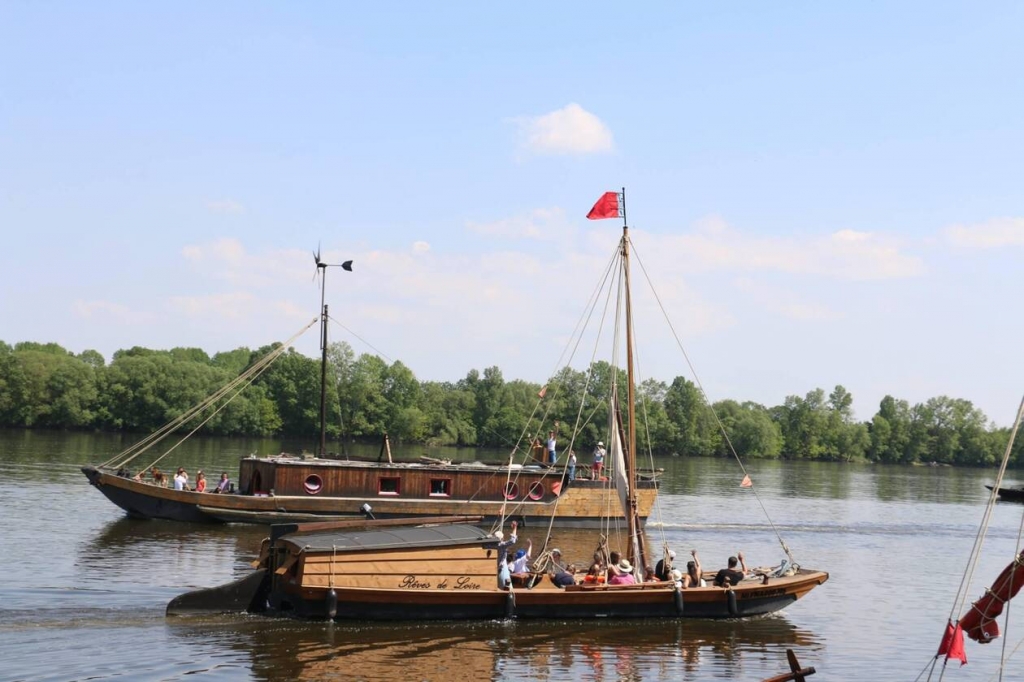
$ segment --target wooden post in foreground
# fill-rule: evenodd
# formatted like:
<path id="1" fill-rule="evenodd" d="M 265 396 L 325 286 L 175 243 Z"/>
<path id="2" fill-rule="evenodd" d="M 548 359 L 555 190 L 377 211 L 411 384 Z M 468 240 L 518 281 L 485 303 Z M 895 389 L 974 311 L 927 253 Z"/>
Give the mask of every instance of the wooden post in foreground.
<path id="1" fill-rule="evenodd" d="M 795 654 L 792 649 L 787 649 L 787 656 L 791 671 L 792 672 L 765 679 L 763 682 L 788 682 L 792 681 L 799 682 L 805 682 L 805 677 L 815 674 L 815 667 L 801 668 Z"/>

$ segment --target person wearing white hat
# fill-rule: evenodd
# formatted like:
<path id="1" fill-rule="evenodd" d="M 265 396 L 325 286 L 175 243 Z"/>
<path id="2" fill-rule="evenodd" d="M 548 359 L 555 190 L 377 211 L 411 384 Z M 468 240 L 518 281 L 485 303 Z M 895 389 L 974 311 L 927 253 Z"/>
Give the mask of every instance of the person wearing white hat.
<path id="1" fill-rule="evenodd" d="M 603 442 L 599 441 L 593 453 L 593 476 L 594 480 L 602 480 L 602 472 L 606 453 Z"/>
<path id="2" fill-rule="evenodd" d="M 635 584 L 636 580 L 633 574 L 633 567 L 627 559 L 623 558 L 619 562 L 617 566 L 618 573 L 608 581 L 608 584 L 613 585 Z"/>
<path id="3" fill-rule="evenodd" d="M 670 574 L 673 568 L 673 564 L 677 554 L 673 550 L 669 550 L 666 556 L 659 560 L 655 567 L 655 575 L 658 580 L 663 581 L 669 580 Z"/>

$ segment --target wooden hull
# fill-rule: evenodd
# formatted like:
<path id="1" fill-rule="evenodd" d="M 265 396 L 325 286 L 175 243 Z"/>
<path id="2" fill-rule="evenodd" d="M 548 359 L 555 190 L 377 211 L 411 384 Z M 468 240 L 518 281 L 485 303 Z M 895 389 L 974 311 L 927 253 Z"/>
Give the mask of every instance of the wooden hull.
<path id="1" fill-rule="evenodd" d="M 261 559 L 269 571 L 268 601 L 272 612 L 316 619 L 363 620 L 444 620 L 508 618 L 701 618 L 706 619 L 752 617 L 782 610 L 828 579 L 828 573 L 801 569 L 791 576 L 747 580 L 730 589 L 716 587 L 677 589 L 671 582 L 634 585 L 574 585 L 564 589 L 556 586 L 545 576 L 540 576 L 532 588 L 499 589 L 497 582 L 497 541 L 480 530 L 459 525 L 446 528 L 422 528 L 404 534 L 400 531 L 351 533 L 301 533 L 279 537 Z"/>
<path id="2" fill-rule="evenodd" d="M 794 577 L 771 580 L 768 585 L 737 586 L 731 590 L 735 597 L 734 606 L 730 605 L 729 590 L 713 587 L 682 590 L 678 601 L 674 587 L 658 584 L 600 588 L 560 589 L 551 585 L 509 592 L 496 589 L 461 592 L 434 590 L 411 592 L 405 590 L 337 587 L 336 620 L 448 620 L 517 618 L 540 619 L 696 618 L 701 619 L 743 618 L 763 615 L 784 609 L 828 579 L 827 572 L 803 571 Z M 328 620 L 327 589 L 297 591 L 293 593 L 272 593 L 271 603 L 276 614 Z"/>
<path id="3" fill-rule="evenodd" d="M 339 480 L 348 479 L 352 494 L 339 495 L 311 494 L 268 494 L 261 491 L 250 494 L 216 494 L 174 490 L 88 467 L 81 468 L 94 487 L 133 518 L 150 518 L 199 523 L 239 522 L 264 524 L 364 517 L 363 504 L 369 504 L 374 518 L 417 518 L 447 515 L 480 515 L 487 524 L 501 518 L 515 517 L 528 525 L 547 524 L 551 518 L 561 527 L 598 528 L 605 521 L 610 497 L 616 494 L 604 481 L 574 481 L 561 488 L 561 479 L 542 471 L 523 478 L 517 486 L 522 491 L 536 490 L 541 493 L 535 501 L 527 494 L 518 494 L 515 499 L 505 500 L 507 473 L 496 467 L 452 468 L 324 465 L 289 461 L 267 470 L 269 460 L 243 460 L 243 467 L 250 462 L 250 477 L 239 479 L 251 487 L 257 463 L 266 471 L 262 480 L 300 480 L 315 468 L 322 481 L 328 480 L 328 472 Z M 414 484 L 448 479 L 451 491 L 466 490 L 462 495 L 434 496 L 417 491 Z M 640 517 L 645 521 L 651 511 L 657 494 L 656 485 L 653 481 L 638 490 Z M 399 495 L 377 494 L 379 477 L 398 478 L 406 486 Z"/>

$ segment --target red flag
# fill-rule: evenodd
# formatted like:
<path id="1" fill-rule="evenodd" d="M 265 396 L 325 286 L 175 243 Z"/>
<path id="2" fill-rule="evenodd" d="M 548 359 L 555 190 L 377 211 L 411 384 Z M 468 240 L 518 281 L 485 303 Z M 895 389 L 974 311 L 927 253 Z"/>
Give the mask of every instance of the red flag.
<path id="1" fill-rule="evenodd" d="M 962 666 L 968 662 L 964 648 L 963 630 L 958 622 L 955 627 L 951 622 L 948 624 L 935 658 L 945 655 L 947 661 L 951 659 L 960 660 Z"/>
<path id="2" fill-rule="evenodd" d="M 749 475 L 745 475 L 743 479 L 740 484 L 741 487 L 752 487 L 752 481 Z"/>
<path id="3" fill-rule="evenodd" d="M 547 388 L 546 384 L 538 393 L 538 397 L 540 398 L 544 398 L 546 394 Z"/>
<path id="4" fill-rule="evenodd" d="M 605 192 L 595 204 L 586 217 L 592 220 L 621 217 L 620 208 L 619 194 L 615 192 Z"/>

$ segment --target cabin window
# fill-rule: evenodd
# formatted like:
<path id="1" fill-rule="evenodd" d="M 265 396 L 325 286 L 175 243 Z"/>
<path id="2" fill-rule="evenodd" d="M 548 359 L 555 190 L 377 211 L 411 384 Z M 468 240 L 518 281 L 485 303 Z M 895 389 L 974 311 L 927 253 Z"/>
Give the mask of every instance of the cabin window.
<path id="1" fill-rule="evenodd" d="M 400 479 L 397 477 L 381 477 L 378 482 L 378 495 L 400 495 Z"/>
<path id="2" fill-rule="evenodd" d="M 320 476 L 316 474 L 311 474 L 304 480 L 304 488 L 307 494 L 314 495 L 320 492 L 323 487 L 323 482 Z"/>
<path id="3" fill-rule="evenodd" d="M 504 495 L 507 500 L 513 500 L 517 498 L 519 494 L 519 490 L 518 485 L 514 482 L 509 482 L 505 488 Z"/>
<path id="4" fill-rule="evenodd" d="M 540 500 L 544 495 L 544 487 L 542 483 L 538 481 L 531 483 L 528 493 L 529 499 L 534 500 Z"/>
<path id="5" fill-rule="evenodd" d="M 451 493 L 451 479 L 430 479 L 430 496 L 450 497 Z"/>

